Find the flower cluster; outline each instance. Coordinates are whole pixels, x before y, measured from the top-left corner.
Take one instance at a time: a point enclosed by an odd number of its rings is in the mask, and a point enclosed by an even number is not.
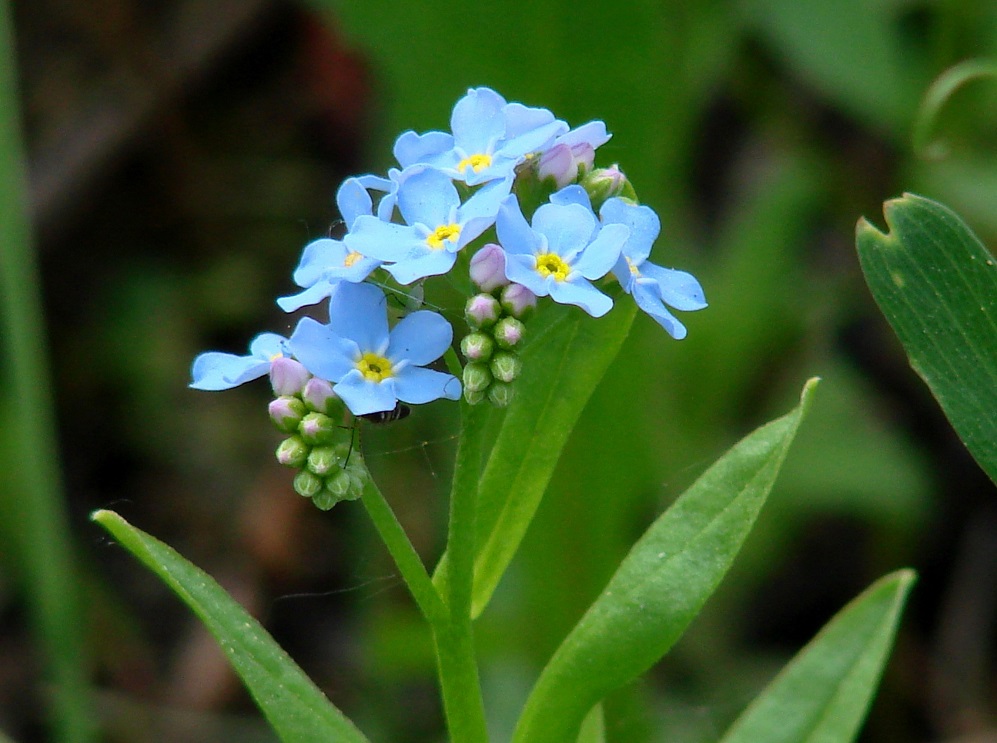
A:
[[[684,338],[686,330],[668,309],[697,310],[707,306],[699,283],[689,273],[657,266],[646,261],[661,224],[652,209],[638,204],[634,190],[618,167],[594,168],[595,151],[611,137],[599,120],[572,129],[547,110],[508,102],[490,88],[471,89],[453,108],[450,132],[403,133],[393,146],[398,165],[385,176],[368,175],[346,179],[335,196],[347,232],[341,239],[322,238],[307,245],[292,278],[302,291],[276,301],[288,313],[328,300],[328,323],[303,317],[289,338],[264,333],[253,341],[248,357],[209,351],[194,360],[192,388],[210,390],[226,389],[270,373],[276,396],[270,415],[288,437],[278,450],[279,461],[300,470],[294,487],[322,507],[360,494],[364,472],[359,453],[352,451],[352,429],[333,420],[337,409],[356,417],[395,419],[404,406],[443,398],[508,405],[523,364],[517,352],[538,297],[576,306],[598,318],[614,306],[605,286],[613,281],[674,338]],[[450,350],[455,331],[442,314],[422,307],[422,284],[426,279],[448,274],[458,286],[472,283],[479,292],[468,299],[464,315],[468,327],[459,344],[466,360],[460,377],[428,367]],[[293,375],[291,388],[275,381]],[[460,364],[454,355],[448,360],[454,373]]]

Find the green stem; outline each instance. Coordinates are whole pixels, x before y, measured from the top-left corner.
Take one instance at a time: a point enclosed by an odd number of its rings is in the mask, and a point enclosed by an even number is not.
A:
[[[462,402],[462,430],[458,449],[451,493],[447,557],[447,580],[443,583],[449,614],[447,626],[434,626],[443,699],[452,743],[482,743],[488,740],[471,626],[471,601],[474,573],[477,498],[481,467],[482,442],[488,411],[487,406],[472,406]]]
[[[914,122],[912,139],[915,155],[925,159],[939,159],[947,154],[947,146],[941,141],[932,141],[931,137],[935,123],[939,116],[942,108],[956,90],[968,82],[981,78],[990,77],[997,79],[997,62],[984,59],[965,60],[946,70],[931,84],[922,101]]]
[[[382,540],[385,544],[415,601],[422,614],[434,628],[447,622],[447,609],[432,582],[422,561],[390,506],[373,480],[369,480],[362,501]]]
[[[48,681],[53,684],[51,738],[62,743],[89,741],[96,738],[88,678],[79,584],[68,523],[63,504],[50,381],[47,365],[39,279],[27,215],[26,180],[17,112],[15,61],[9,3],[0,1],[0,336],[8,376],[3,379],[4,403],[10,429],[1,439],[0,468],[6,477],[0,492],[0,507],[5,515],[0,537],[10,544],[20,564],[32,622],[46,659]]]

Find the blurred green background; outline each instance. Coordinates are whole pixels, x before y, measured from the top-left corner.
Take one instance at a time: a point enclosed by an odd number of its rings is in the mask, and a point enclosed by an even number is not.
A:
[[[387,170],[398,132],[447,128],[450,108],[469,86],[488,85],[512,100],[548,108],[572,125],[602,118],[615,137],[598,151],[597,165],[619,163],[664,225],[652,260],[693,272],[704,285],[710,309],[682,316],[690,336],[676,343],[643,315],[582,418],[521,552],[476,630],[494,740],[505,740],[538,670],[648,523],[736,439],[791,406],[807,376],[826,380],[771,499],[737,566],[682,641],[648,677],[607,701],[607,734],[614,743],[713,741],[769,678],[834,612],[878,576],[904,565],[921,573],[891,663],[861,741],[996,741],[997,511],[994,488],[963,450],[866,292],[854,252],[854,223],[861,214],[882,225],[881,203],[908,190],[939,200],[959,212],[991,248],[997,244],[997,83],[976,81],[955,93],[936,126],[950,147],[942,160],[917,160],[909,141],[919,100],[934,77],[962,59],[997,56],[997,5],[990,0],[680,0],[491,2],[331,0],[302,5],[266,0],[35,0],[12,5],[16,77],[29,183],[24,195],[38,253],[73,577],[82,608],[57,608],[53,621],[82,633],[84,673],[95,685],[90,705],[103,741],[273,741],[205,631],[163,587],[86,519],[94,508],[113,508],[208,570],[257,616],[324,690],[374,740],[401,743],[444,740],[428,636],[362,510],[348,503],[322,514],[296,495],[271,453],[279,438],[266,421],[266,382],[217,395],[187,390],[189,361],[202,349],[241,352],[256,332],[293,327],[272,300],[295,291],[290,278],[302,247],[338,218],[332,196],[346,175]],[[25,532],[17,400],[6,394],[0,561],[0,730],[21,742],[54,740],[48,720],[58,699],[41,652],[29,555],[61,532]],[[455,406],[439,404],[383,430],[364,429],[369,464],[427,562],[437,559],[445,536],[445,497],[456,432]]]

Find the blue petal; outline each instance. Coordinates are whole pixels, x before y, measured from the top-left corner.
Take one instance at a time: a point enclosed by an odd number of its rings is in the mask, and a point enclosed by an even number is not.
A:
[[[454,145],[454,140],[452,136],[443,132],[433,131],[420,135],[408,130],[398,137],[395,143],[393,152],[400,165],[404,168],[420,163],[431,163],[436,161],[441,154],[451,151]]]
[[[331,299],[329,309],[330,322],[328,327],[337,335],[356,343],[361,352],[373,351],[381,354],[387,346],[389,336],[386,303],[386,299],[381,289],[371,284],[342,283]]]
[[[510,281],[524,286],[538,296],[547,296],[549,292],[550,278],[541,276],[536,270],[536,258],[531,254],[507,254],[505,274]]]
[[[298,294],[279,298],[275,302],[285,312],[294,312],[302,307],[315,304],[332,295],[336,289],[341,280],[319,280]]]
[[[686,337],[687,331],[684,325],[668,312],[657,293],[657,284],[651,281],[639,280],[634,284],[632,294],[638,306],[663,327],[673,338],[680,340]]]
[[[376,217],[361,216],[357,221],[352,232],[345,236],[344,241],[348,249],[377,260],[386,261],[397,261],[406,258],[413,252],[425,247],[425,236],[412,227],[385,222]]]
[[[452,375],[420,367],[406,367],[394,380],[398,399],[406,403],[421,404],[442,398],[455,400],[460,398],[462,388],[459,380]]]
[[[398,195],[398,207],[407,224],[412,225],[419,223],[428,227],[432,230],[441,225],[449,223],[453,212],[460,204],[460,198],[448,175],[431,168],[403,172]]]
[[[649,256],[652,246],[660,231],[660,218],[650,207],[633,205],[617,197],[606,200],[600,211],[600,216],[605,224],[624,224],[630,228],[630,236],[622,251],[633,263],[639,265]]]
[[[469,90],[466,96],[458,101],[453,110],[451,118],[451,128],[457,145],[470,154],[477,154],[489,152],[492,144],[506,133],[506,118],[503,112],[506,102],[499,94],[488,88],[482,87]]]
[[[586,190],[581,185],[575,184],[567,186],[552,194],[549,198],[551,203],[559,205],[577,204],[586,208],[587,210],[592,211],[591,202],[590,198]]]
[[[327,325],[323,325],[311,318],[305,317],[300,320],[288,343],[290,349],[295,358],[310,372],[316,376],[331,382],[337,382],[355,366],[354,360],[359,354],[359,349],[354,341],[340,337]]]
[[[537,209],[532,220],[533,230],[546,236],[549,250],[561,256],[576,252],[588,244],[596,225],[595,215],[589,210],[577,204],[571,204],[563,206],[554,204],[544,204]]]
[[[372,200],[367,190],[358,178],[347,178],[340,187],[336,196],[336,202],[347,229],[351,228],[357,217],[372,214]]]
[[[593,317],[600,317],[608,312],[613,306],[612,299],[599,291],[583,279],[576,279],[572,281],[553,282],[550,287],[550,295],[553,300],[563,304],[572,304],[580,307]]]
[[[436,360],[449,348],[453,337],[453,331],[449,322],[440,315],[434,312],[423,310],[411,314],[402,319],[391,331],[387,356],[394,364],[404,359],[417,366],[423,366]]]
[[[623,246],[629,236],[629,228],[622,224],[610,224],[602,228],[594,241],[586,247],[573,267],[588,279],[599,279],[606,275],[618,261]]]
[[[504,199],[508,197],[512,184],[512,178],[506,178],[502,180],[495,180],[475,192],[457,211],[457,218],[462,227],[458,245],[462,247],[480,235],[495,223],[496,217]]]
[[[673,269],[669,269],[645,262],[639,266],[640,272],[658,284],[661,298],[669,305],[677,309],[685,311],[693,311],[702,309],[707,306],[703,290],[697,279],[689,273]]]
[[[304,249],[300,262],[293,275],[294,282],[300,287],[309,287],[321,278],[328,268],[336,266],[342,266],[349,252],[346,246],[340,241],[329,238],[321,238],[308,244]]]
[[[456,261],[456,253],[449,250],[433,250],[423,245],[425,252],[392,264],[388,264],[383,267],[401,284],[407,285],[421,278],[445,274],[452,268]]]
[[[527,254],[532,255],[536,253],[541,243],[539,236],[531,229],[522,213],[516,196],[512,194],[502,201],[496,221],[497,235],[500,243],[507,253],[514,254]]]
[[[250,344],[250,353],[257,358],[263,360],[270,361],[285,354],[287,342],[287,339],[280,335],[272,333],[261,333],[254,338]]]
[[[568,132],[556,139],[555,144],[565,144],[569,146],[586,143],[595,149],[609,141],[612,135],[608,134],[605,123],[601,121],[596,120],[587,123]]]
[[[553,124],[563,127],[567,131],[567,125],[563,122],[555,120],[554,116],[548,109],[528,107],[518,102],[508,103],[504,110],[505,120],[505,137],[510,140],[524,136],[541,128]]]
[[[209,391],[229,389],[265,375],[269,372],[270,361],[261,359],[253,355],[243,356],[218,352],[205,352],[196,357],[191,368],[192,380],[190,388]]]
[[[395,379],[389,378],[379,383],[366,379],[361,372],[355,368],[347,374],[341,380],[333,389],[354,415],[365,415],[371,413],[393,410],[398,399],[395,393]]]

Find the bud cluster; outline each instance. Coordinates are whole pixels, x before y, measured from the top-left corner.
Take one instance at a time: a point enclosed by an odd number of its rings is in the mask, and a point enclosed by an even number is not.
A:
[[[322,510],[328,510],[341,500],[354,500],[360,497],[370,477],[360,452],[353,447],[353,429],[336,424],[344,413],[344,406],[327,381],[310,375],[299,362],[287,357],[279,357],[270,364],[270,379],[276,397],[268,406],[270,418],[279,431],[288,435],[277,447],[275,454],[279,464],[298,470],[293,481],[294,490],[311,501]]]
[[[464,397],[470,404],[479,404],[487,398],[496,407],[504,407],[511,402],[513,394],[512,382],[520,375],[522,363],[517,350],[525,332],[524,322],[536,305],[536,296],[524,286],[510,282],[505,275],[505,254],[498,245],[487,244],[471,258],[470,276],[481,292],[469,298],[465,308],[465,317],[471,331],[461,340],[461,352],[467,360],[463,373]]]

